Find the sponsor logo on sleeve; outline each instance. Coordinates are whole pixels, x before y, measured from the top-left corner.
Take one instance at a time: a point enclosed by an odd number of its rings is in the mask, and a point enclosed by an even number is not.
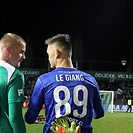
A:
[[[18,89],[18,96],[24,95],[23,94],[23,90],[22,89]]]

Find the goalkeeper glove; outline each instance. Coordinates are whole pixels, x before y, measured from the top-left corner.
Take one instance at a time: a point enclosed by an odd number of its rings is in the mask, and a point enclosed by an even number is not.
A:
[[[51,125],[50,129],[55,133],[80,133],[80,126],[78,126],[80,125],[76,126],[76,122],[71,122],[70,124],[71,124],[69,128],[69,124],[67,117],[65,116],[62,117],[58,118],[54,121],[51,123]]]

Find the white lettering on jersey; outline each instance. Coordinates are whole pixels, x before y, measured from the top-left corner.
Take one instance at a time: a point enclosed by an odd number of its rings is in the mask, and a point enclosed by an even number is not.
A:
[[[74,87],[72,94],[70,94],[70,90],[65,86],[57,86],[55,89],[53,94],[54,98],[54,99],[56,102],[55,108],[56,118],[60,118],[58,117],[62,116],[61,112],[60,108],[61,110],[61,106],[64,106],[65,108],[65,114],[62,115],[67,115],[71,113],[72,109],[71,110],[71,106],[69,102],[71,96],[73,96],[73,104],[74,104],[78,107],[82,107],[82,112],[80,113],[78,112],[78,108],[74,110],[73,110],[72,114],[73,112],[74,117],[83,118],[87,113],[87,107],[88,95],[88,91],[86,87],[82,85],[78,85]],[[59,92],[63,91],[65,96],[64,99],[60,99],[59,93],[61,93]],[[83,92],[82,96],[83,94],[83,99],[81,100],[79,100],[79,91],[82,91]]]
[[[23,90],[22,89],[18,89],[18,96],[23,95]]]
[[[71,74],[65,74],[63,77],[63,74],[58,74],[60,75],[56,75],[56,81],[84,81],[84,76],[81,74],[73,74],[69,75]]]
[[[66,81],[84,81],[84,76],[81,74],[70,74],[72,75],[66,74],[65,77]]]

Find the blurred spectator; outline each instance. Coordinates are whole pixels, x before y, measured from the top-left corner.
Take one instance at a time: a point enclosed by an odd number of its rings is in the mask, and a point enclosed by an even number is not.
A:
[[[128,107],[126,112],[128,112],[128,109],[131,113],[132,109],[132,101],[131,96],[128,100]]]

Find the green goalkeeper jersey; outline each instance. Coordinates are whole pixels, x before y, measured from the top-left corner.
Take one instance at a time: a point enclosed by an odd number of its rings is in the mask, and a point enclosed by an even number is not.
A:
[[[24,100],[24,76],[19,70],[7,63],[3,61],[0,61],[0,133],[24,133],[26,132],[25,125],[22,114],[22,104]]]

